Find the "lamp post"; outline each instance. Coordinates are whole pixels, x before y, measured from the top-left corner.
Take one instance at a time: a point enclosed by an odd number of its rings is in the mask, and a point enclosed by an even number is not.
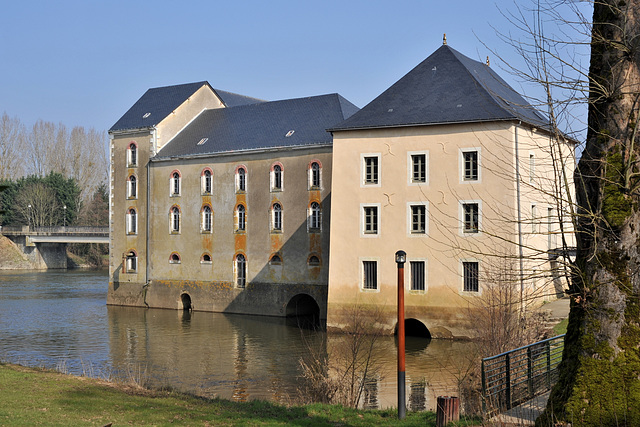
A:
[[[30,229],[31,225],[31,208],[32,208],[31,204],[28,204],[28,226]]]
[[[395,253],[395,260],[397,264],[398,312],[398,399],[398,419],[404,419],[406,414],[405,383],[405,331],[404,308],[404,265],[406,261],[406,252],[400,250]]]
[[[63,205],[63,209],[64,213],[63,218],[63,227],[67,228],[66,227],[66,209],[67,209],[66,205]]]

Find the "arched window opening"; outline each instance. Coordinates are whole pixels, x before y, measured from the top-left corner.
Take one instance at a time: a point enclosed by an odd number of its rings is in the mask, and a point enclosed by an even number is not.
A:
[[[246,284],[246,257],[242,254],[238,254],[235,261],[236,279],[236,284],[238,288],[245,288]]]
[[[181,262],[181,258],[180,258],[179,254],[174,252],[174,253],[171,254],[170,259],[170,263],[175,264],[177,264]]]
[[[207,253],[206,253],[202,255],[201,259],[201,263],[211,263],[212,261],[211,255]]]
[[[282,260],[279,254],[273,254],[269,261],[270,265],[278,265],[282,264]]]
[[[282,208],[280,204],[276,202],[273,206],[272,211],[272,230],[275,231],[282,231]]]
[[[205,194],[211,194],[212,190],[212,174],[210,170],[206,169],[203,173],[202,178],[202,192]]]
[[[246,190],[246,171],[244,167],[241,167],[237,169],[236,176],[236,181],[237,191],[240,192],[245,192]]]
[[[171,232],[176,233],[180,232],[180,212],[179,208],[174,206],[171,210],[171,215],[170,222]]]
[[[134,199],[137,198],[137,180],[135,176],[131,175],[128,180],[128,198]]]
[[[244,206],[240,204],[236,208],[236,231],[245,231],[246,225],[246,210]]]
[[[127,233],[130,234],[136,234],[137,232],[137,214],[136,209],[132,208],[128,210],[127,217]]]
[[[319,266],[320,264],[320,260],[318,256],[313,255],[309,257],[308,262],[309,266]]]
[[[309,231],[318,232],[321,228],[321,211],[319,203],[313,201],[309,208],[308,225]]]
[[[176,196],[180,195],[180,174],[177,172],[173,172],[171,180],[171,194],[172,196]]]
[[[136,252],[132,250],[133,251],[130,251],[126,254],[125,267],[126,272],[130,273],[138,271],[137,270],[137,256]]]
[[[312,162],[309,172],[309,183],[310,189],[319,189],[321,185],[321,168],[319,162]]]
[[[272,175],[272,190],[277,191],[282,190],[283,182],[283,175],[282,166],[276,164],[276,165],[273,166]]]
[[[129,166],[133,166],[131,167],[137,166],[137,148],[136,144],[132,142],[129,146],[128,155],[128,162]]]
[[[206,205],[205,205],[202,210],[202,231],[207,232],[211,232],[212,230],[212,210],[210,206]]]

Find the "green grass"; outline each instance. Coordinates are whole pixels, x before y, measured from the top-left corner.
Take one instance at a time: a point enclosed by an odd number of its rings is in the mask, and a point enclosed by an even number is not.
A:
[[[435,414],[431,412],[408,412],[405,421],[398,421],[396,410],[355,410],[333,405],[314,404],[305,406],[288,407],[264,401],[253,401],[242,403],[219,399],[206,399],[170,391],[154,391],[82,377],[77,377],[50,371],[5,364],[0,364],[0,426],[44,426],[92,425],[103,426],[112,422],[114,427],[124,425],[147,426],[179,425],[218,426],[286,426],[367,426],[374,425],[435,426]]]
[[[568,323],[568,319],[563,319],[562,321],[554,326],[553,329],[555,335],[559,335],[566,334],[567,330]]]

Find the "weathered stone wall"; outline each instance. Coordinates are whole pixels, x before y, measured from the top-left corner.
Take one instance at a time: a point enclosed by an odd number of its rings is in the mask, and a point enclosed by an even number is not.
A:
[[[322,285],[296,284],[250,283],[243,289],[236,288],[233,282],[172,281],[168,280],[151,280],[149,284],[130,282],[125,283],[115,282],[110,283],[107,304],[112,305],[135,306],[141,307],[175,309],[183,309],[183,295],[188,295],[192,310],[201,311],[259,315],[283,317],[287,316],[287,306],[293,298],[302,295],[309,295],[319,306],[321,319],[326,319],[327,305],[327,287]]]

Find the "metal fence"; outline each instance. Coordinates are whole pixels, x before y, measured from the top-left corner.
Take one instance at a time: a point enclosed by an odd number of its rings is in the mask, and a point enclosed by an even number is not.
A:
[[[549,390],[558,379],[558,366],[561,360],[564,346],[564,334],[555,337],[497,355],[482,360],[482,385],[483,407],[486,414],[491,415],[508,410]]]
[[[109,227],[83,226],[60,226],[40,227],[18,226],[5,226],[0,228],[0,232],[4,234],[66,234],[70,235],[74,234],[97,235],[109,235]]]

